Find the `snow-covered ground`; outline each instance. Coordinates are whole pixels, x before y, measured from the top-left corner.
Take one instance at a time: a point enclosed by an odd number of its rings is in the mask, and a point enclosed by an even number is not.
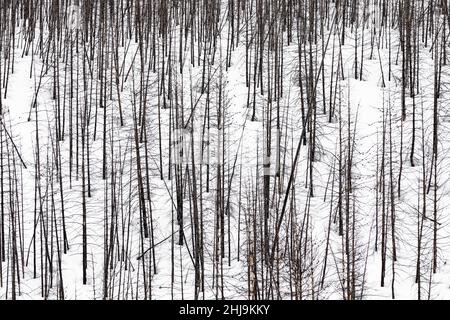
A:
[[[310,144],[301,147],[277,249],[275,278],[270,278],[270,267],[262,260],[265,241],[272,246],[302,129],[301,98],[308,105],[299,85],[299,57],[297,38],[290,44],[283,43],[283,95],[270,103],[267,92],[246,87],[246,40],[244,32],[226,68],[226,51],[230,26],[223,15],[213,63],[207,60],[210,92],[202,92],[203,59],[212,59],[212,54],[201,55],[199,65],[195,42],[195,67],[191,65],[191,47],[183,48],[184,63],[180,65],[177,57],[171,57],[174,66],[149,68],[151,61],[139,62],[139,45],[131,40],[118,49],[119,75],[112,65],[106,65],[108,98],[104,109],[96,98],[100,84],[96,71],[101,67],[98,59],[90,60],[81,50],[74,54],[73,77],[78,80],[77,94],[69,98],[68,57],[57,58],[61,80],[56,94],[61,97],[60,106],[54,97],[55,59],[49,64],[37,52],[24,55],[23,27],[17,29],[13,64],[7,88],[2,86],[3,122],[11,137],[2,127],[3,199],[6,254],[2,263],[0,297],[24,299],[191,299],[195,297],[195,276],[193,202],[197,202],[202,216],[204,287],[198,298],[248,299],[251,294],[249,289],[253,244],[256,249],[257,280],[261,298],[343,299],[348,278],[344,240],[336,220],[339,192],[339,154],[346,165],[350,149],[352,189],[349,196],[352,224],[343,226],[351,229],[356,299],[418,299],[450,299],[450,227],[447,213],[450,200],[449,178],[450,158],[450,116],[448,84],[450,68],[442,64],[441,94],[438,101],[439,133],[436,200],[432,190],[423,196],[423,177],[430,179],[433,137],[434,60],[431,49],[420,44],[420,85],[415,100],[415,167],[410,166],[413,101],[408,95],[406,121],[401,119],[401,58],[392,57],[392,74],[388,81],[389,51],[384,37],[371,53],[371,19],[367,18],[364,30],[359,29],[357,42],[360,47],[364,31],[363,79],[354,78],[355,30],[348,28],[340,60],[338,56],[339,37],[332,36],[340,27],[328,24],[323,36],[313,48],[318,60],[312,69],[326,76],[317,83],[317,112],[316,159],[313,170],[314,196],[310,198]],[[280,136],[282,154],[281,177],[270,176],[269,235],[263,238],[263,157],[269,103],[271,111],[272,141]],[[197,162],[205,140],[204,127],[209,127],[209,175],[206,164],[183,162],[183,175],[175,179],[174,140],[180,131],[187,141],[192,127]],[[224,194],[226,209],[223,259],[217,247],[218,194]],[[380,286],[382,263],[380,224],[382,210],[386,211],[386,270],[384,287]],[[83,286],[83,192],[86,196],[87,242],[87,283]],[[177,95],[162,108],[161,77],[170,76]],[[181,202],[183,209],[184,245],[179,245],[179,226],[175,218]],[[142,203],[147,210],[151,237],[142,237]],[[56,142],[58,110],[63,110],[64,137]],[[385,210],[380,204],[380,172],[384,172],[386,190]],[[437,224],[437,271],[433,272],[433,228]],[[392,28],[391,52],[397,53],[399,42],[398,29]],[[185,121],[174,134],[170,128],[181,110]],[[87,147],[82,147],[82,113],[87,120]],[[146,109],[144,125],[133,114],[142,104]],[[103,179],[103,144],[106,148],[107,178]],[[90,196],[83,190],[83,169],[90,186]],[[148,141],[136,141],[136,130],[140,135],[143,125]],[[264,61],[275,62],[275,53],[264,51]],[[142,172],[144,200],[140,196],[138,170]],[[328,112],[332,104],[338,108],[329,123]],[[67,231],[68,250],[64,253],[63,228]],[[160,36],[153,45],[161,50],[164,42]],[[222,185],[218,186],[218,169],[223,167]],[[264,70],[263,84],[274,83]],[[384,130],[385,168],[381,169]],[[179,41],[173,41],[173,52],[179,52]],[[338,59],[343,63],[337,84]],[[395,228],[392,234],[392,207],[395,213]],[[303,64],[300,81],[307,83]],[[119,80],[118,86],[108,79],[111,74]],[[1,59],[2,71],[10,60]],[[138,103],[143,91],[147,101]],[[95,75],[84,72],[87,64]],[[279,132],[275,126],[278,119],[282,125]],[[148,79],[148,86],[141,85],[141,79]],[[118,109],[122,107],[123,127]],[[418,259],[421,272],[417,282]],[[396,261],[392,258],[395,241]],[[194,166],[197,180],[192,182]],[[207,115],[212,123],[205,126]],[[103,136],[104,118],[107,129]],[[250,49],[251,62],[255,53]],[[219,114],[223,123],[218,127]],[[223,149],[223,159],[217,160]]]

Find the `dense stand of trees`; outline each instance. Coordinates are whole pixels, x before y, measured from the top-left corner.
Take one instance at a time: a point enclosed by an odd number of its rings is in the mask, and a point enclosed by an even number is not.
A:
[[[306,299],[361,299],[377,290],[392,298],[398,296],[398,277],[414,278],[417,299],[433,298],[434,276],[445,264],[445,176],[448,172],[445,138],[447,62],[450,15],[447,0],[148,0],[2,0],[0,4],[0,296],[11,300],[21,297],[123,299],[193,298]],[[374,90],[378,100],[370,101]]]

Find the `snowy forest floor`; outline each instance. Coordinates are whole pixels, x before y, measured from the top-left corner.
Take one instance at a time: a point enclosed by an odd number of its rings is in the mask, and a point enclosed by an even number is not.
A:
[[[406,90],[406,114],[402,120],[402,53],[398,25],[381,26],[381,1],[358,1],[358,22],[349,22],[343,32],[341,12],[334,3],[325,7],[326,1],[297,1],[292,10],[301,12],[300,23],[312,34],[305,8],[313,7],[318,42],[303,40],[295,35],[289,44],[280,12],[264,7],[263,1],[231,2],[242,15],[241,26],[231,30],[228,1],[214,1],[213,19],[206,19],[206,5],[194,15],[196,23],[217,28],[211,42],[180,40],[181,27],[171,18],[169,36],[153,33],[142,48],[134,35],[119,46],[113,29],[116,23],[127,24],[106,14],[108,28],[96,25],[98,39],[82,35],[84,31],[64,30],[60,40],[49,37],[56,34],[45,29],[43,47],[38,44],[40,31],[36,25],[33,43],[24,38],[30,22],[21,17],[13,34],[16,41],[7,49],[11,24],[3,23],[0,66],[2,105],[1,151],[2,209],[1,298],[34,299],[253,299],[450,299],[450,222],[448,213],[450,201],[450,121],[449,90],[450,70],[445,53],[448,49],[447,16],[436,13],[427,47],[417,39],[414,69],[409,81],[418,81],[414,98]],[[392,25],[404,1],[388,1],[386,17]],[[164,8],[172,15],[180,14],[172,0],[166,8],[159,1],[150,1],[160,15]],[[413,6],[411,10],[420,31],[423,8]],[[269,40],[261,38],[258,5],[265,8],[263,32]],[[233,49],[229,50],[230,34],[241,32]],[[1,2],[1,13],[14,14],[10,4]],[[439,68],[440,94],[436,101],[436,64]],[[53,12],[51,1],[45,1],[44,11]],[[299,143],[306,123],[306,144]],[[118,10],[125,1],[111,1],[112,5]],[[278,46],[268,49],[270,40]],[[295,153],[301,144],[297,163]]]

